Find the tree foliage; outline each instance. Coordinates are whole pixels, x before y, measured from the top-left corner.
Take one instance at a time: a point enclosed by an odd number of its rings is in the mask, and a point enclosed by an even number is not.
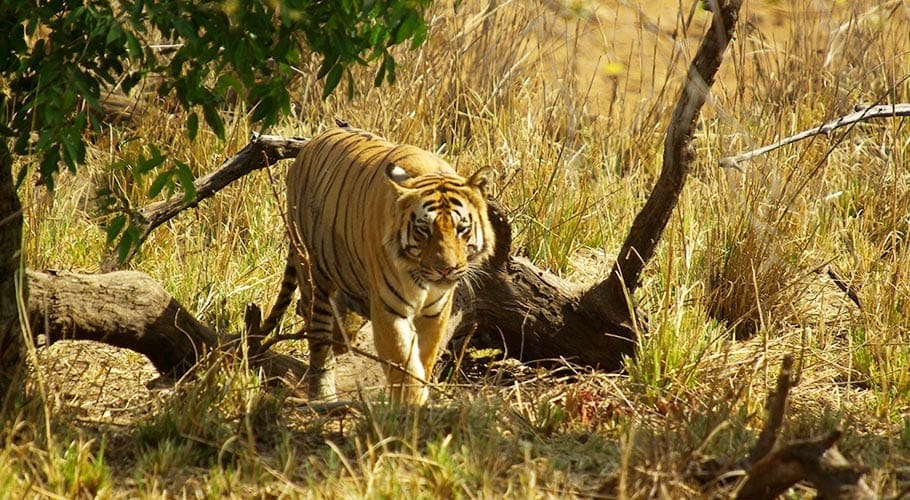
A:
[[[391,46],[408,41],[415,47],[427,36],[422,13],[431,0],[125,0],[117,3],[106,0],[4,0],[0,10],[0,64],[0,131],[10,142],[13,155],[34,155],[46,185],[53,190],[55,172],[63,165],[74,171],[86,158],[84,130],[100,128],[100,103],[104,93],[117,86],[127,92],[149,75],[157,75],[157,92],[163,96],[174,96],[187,111],[188,136],[195,137],[202,119],[218,136],[224,135],[224,124],[219,112],[229,92],[242,97],[252,109],[251,119],[266,127],[289,109],[288,85],[301,61],[310,56],[320,57],[319,77],[325,77],[324,96],[334,91],[353,64],[377,63],[375,84],[395,80],[395,61],[389,50]],[[17,185],[27,173],[24,167],[18,174]]]

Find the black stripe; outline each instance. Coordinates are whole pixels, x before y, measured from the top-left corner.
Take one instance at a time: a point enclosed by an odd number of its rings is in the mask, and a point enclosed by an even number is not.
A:
[[[316,160],[321,160],[326,157],[326,148],[330,151],[334,151],[336,146],[341,143],[337,136],[348,134],[344,130],[334,129],[326,132],[312,141],[305,148],[306,155],[303,158],[302,167],[306,169],[306,176],[304,177],[302,186],[293,186],[298,187],[310,186],[310,175],[317,175],[326,169],[317,168]],[[314,182],[318,183],[318,177]]]
[[[386,288],[392,292],[399,301],[406,306],[411,307],[410,303],[402,297],[401,293],[391,284],[385,272],[384,268],[381,273],[385,284]]]
[[[364,240],[365,235],[366,221],[365,207],[360,204],[357,205],[358,210],[354,218],[354,222],[360,223],[355,227],[352,221],[345,221],[350,225],[346,227],[348,235],[352,237],[345,242],[351,257],[355,259],[360,269],[365,271],[367,267],[356,245]],[[368,198],[369,190],[368,170],[361,169],[358,173],[358,178],[352,183],[350,187],[352,194],[350,201],[358,203]],[[365,167],[369,166],[370,158],[376,157],[380,155],[386,146],[378,142],[374,147],[380,150],[378,154],[374,155],[362,160],[366,162]],[[361,290],[366,290],[366,284],[359,279],[357,280]]]
[[[351,200],[349,196],[344,195],[345,188],[350,185],[351,177],[358,177],[360,172],[353,169],[350,160],[346,166],[348,171],[343,184],[330,186],[336,189],[333,222],[333,226],[328,228],[327,233],[332,242],[332,255],[336,256],[336,263],[347,266],[348,274],[343,276],[346,289],[355,287],[365,291],[366,287],[362,281],[352,259],[358,252],[350,247],[352,236],[350,235],[349,216],[352,210],[359,207],[358,199]],[[334,236],[336,232],[346,236],[341,242],[347,255],[339,255],[338,240]],[[354,213],[355,219],[361,213]],[[365,267],[359,262],[361,269]],[[358,204],[353,207],[348,204]],[[355,283],[349,283],[352,278]],[[363,212],[359,210],[355,212]]]
[[[423,309],[427,309],[438,303],[443,299],[449,296],[448,292],[441,294],[437,299],[430,303],[424,305]]]
[[[386,310],[392,314],[401,318],[407,318],[408,316],[399,312],[390,305],[384,301],[382,301],[383,305]]]
[[[363,229],[364,208],[358,203],[365,199],[363,196],[345,196],[344,191],[353,187],[360,187],[362,191],[366,184],[363,178],[368,169],[368,161],[359,168],[355,168],[364,161],[358,158],[371,149],[377,149],[378,153],[370,157],[379,156],[388,149],[388,145],[376,140],[375,144],[366,144],[363,151],[344,150],[337,159],[339,164],[335,166],[335,171],[343,171],[345,175],[340,180],[335,172],[325,189],[326,203],[334,196],[333,227],[323,227],[325,234],[334,235],[336,228],[342,228],[342,234],[348,235],[342,242],[348,255],[343,256],[339,254],[338,241],[331,237],[331,255],[344,258],[336,258],[336,263],[347,267],[347,272],[337,276],[341,281],[340,285],[352,292],[363,293],[367,288],[358,269],[365,270],[366,266],[356,246],[357,242],[363,239],[362,234],[358,235],[351,234],[353,227],[352,220],[360,220]],[[365,134],[362,141],[357,141],[355,145],[362,145],[366,141],[373,141],[375,137]],[[356,206],[349,205],[352,201]]]
[[[326,316],[333,316],[333,312],[330,307],[324,307],[322,301],[319,301],[313,304],[313,315],[320,314]]]

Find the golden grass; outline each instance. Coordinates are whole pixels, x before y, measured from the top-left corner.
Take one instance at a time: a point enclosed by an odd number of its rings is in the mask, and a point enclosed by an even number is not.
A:
[[[361,415],[316,418],[233,360],[212,360],[198,376],[164,392],[144,389],[155,373],[134,354],[79,343],[40,349],[37,370],[47,379],[49,436],[38,408],[27,408],[0,452],[0,490],[14,496],[107,497],[561,497],[573,496],[701,498],[695,467],[708,459],[733,460],[748,452],[761,424],[763,402],[783,354],[795,353],[800,373],[786,436],[819,435],[837,424],[845,428],[844,454],[873,468],[867,479],[876,492],[891,497],[906,487],[910,437],[910,252],[906,244],[910,221],[910,134],[905,120],[881,120],[780,149],[744,165],[744,172],[718,168],[718,158],[766,143],[850,111],[855,103],[910,101],[910,12],[903,2],[745,2],[742,25],[699,126],[691,177],[636,299],[650,326],[625,376],[480,366],[478,376],[456,375],[430,408],[410,412],[377,404]],[[508,209],[516,235],[513,251],[582,283],[601,279],[659,171],[663,133],[685,67],[709,16],[684,4],[682,14],[658,1],[602,2],[463,2],[438,6],[431,12],[432,36],[416,53],[402,53],[397,83],[377,90],[364,85],[351,102],[337,96],[321,102],[319,83],[301,76],[293,116],[269,133],[310,136],[339,117],[393,139],[439,150],[465,173],[484,163],[497,169],[496,198]],[[286,246],[278,212],[284,165],[242,179],[215,197],[155,231],[132,266],[153,276],[201,319],[224,330],[239,330],[245,303],[269,304],[277,290]],[[95,141],[91,162],[76,176],[63,175],[54,197],[28,185],[21,192],[26,212],[26,265],[94,271],[107,251],[95,190],[110,186],[134,207],[144,205],[150,178],[136,179],[128,168],[110,172],[113,161],[131,165],[155,143],[167,157],[206,173],[244,145],[251,130],[241,107],[230,109],[226,142],[202,132],[193,144],[184,139],[184,117],[151,109],[134,125],[113,126]],[[830,268],[860,297],[859,308],[828,277]]]

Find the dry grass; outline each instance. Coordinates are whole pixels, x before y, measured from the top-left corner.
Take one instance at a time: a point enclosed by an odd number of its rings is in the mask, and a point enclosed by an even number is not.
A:
[[[894,496],[910,482],[910,250],[905,242],[910,226],[910,135],[906,121],[884,119],[780,149],[733,171],[719,169],[717,159],[780,138],[849,111],[855,103],[910,101],[910,12],[904,2],[744,2],[744,21],[699,127],[693,174],[636,299],[651,325],[625,376],[572,371],[543,372],[502,363],[451,376],[431,407],[414,412],[371,403],[362,414],[322,418],[299,408],[287,395],[269,388],[239,360],[212,360],[198,376],[167,390],[146,390],[154,371],[137,355],[83,343],[39,348],[31,388],[48,396],[25,410],[0,451],[0,490],[14,496],[107,497],[556,497],[729,497],[730,486],[700,491],[698,467],[743,456],[758,434],[764,400],[783,354],[796,353],[800,376],[786,433],[789,438],[820,434],[839,424],[845,429],[844,454],[872,468],[867,481],[881,496]],[[682,73],[709,17],[705,12],[654,1],[581,1],[445,3],[433,10],[431,39],[416,53],[403,53],[397,84],[378,90],[364,86],[350,103],[339,96],[320,102],[321,85],[303,76],[296,86],[295,113],[272,133],[309,136],[339,117],[398,141],[439,149],[463,172],[485,163],[497,168],[496,196],[508,210],[517,236],[513,251],[583,283],[601,279],[659,171],[662,136]],[[275,196],[284,166],[251,175],[155,232],[133,265],[153,276],[200,318],[224,330],[238,329],[246,302],[270,303],[279,282],[285,248]],[[202,174],[245,144],[250,128],[240,107],[231,110],[226,142],[202,133],[193,144],[183,138],[184,117],[148,109],[133,127],[122,123],[96,139],[92,162],[76,177],[64,176],[54,197],[30,186],[21,193],[27,213],[25,249],[29,267],[95,271],[107,250],[95,191],[109,186],[135,207],[143,204],[150,179],[135,179],[129,167],[153,145]],[[860,307],[847,298],[827,274],[830,268],[859,297]]]

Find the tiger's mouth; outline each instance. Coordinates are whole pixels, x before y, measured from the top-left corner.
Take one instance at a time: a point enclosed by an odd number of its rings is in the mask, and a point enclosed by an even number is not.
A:
[[[461,268],[457,268],[446,271],[442,271],[434,269],[428,269],[422,268],[419,272],[420,279],[426,282],[443,286],[451,286],[458,282],[465,274],[465,270]]]

